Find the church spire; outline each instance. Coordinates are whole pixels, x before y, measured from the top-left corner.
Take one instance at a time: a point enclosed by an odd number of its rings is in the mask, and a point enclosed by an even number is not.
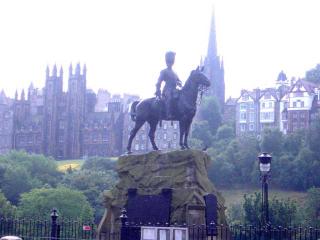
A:
[[[211,60],[212,60],[217,57],[217,46],[216,33],[215,18],[214,7],[212,10],[211,23],[209,37],[209,41],[207,53],[207,58]]]

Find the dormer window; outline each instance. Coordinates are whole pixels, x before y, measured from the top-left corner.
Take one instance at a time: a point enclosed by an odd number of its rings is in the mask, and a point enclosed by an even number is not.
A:
[[[245,101],[249,100],[249,96],[246,94],[242,96],[242,100]]]

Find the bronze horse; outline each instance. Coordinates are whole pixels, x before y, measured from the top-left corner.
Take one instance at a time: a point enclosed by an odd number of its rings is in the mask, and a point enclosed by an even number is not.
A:
[[[173,119],[166,119],[163,114],[164,110],[164,101],[157,98],[149,98],[142,101],[136,101],[132,103],[130,110],[132,120],[135,121],[135,125],[130,134],[127,147],[127,153],[131,153],[131,148],[132,142],[136,134],[146,121],[150,126],[149,134],[148,135],[154,150],[158,150],[155,141],[155,133],[157,125],[161,120],[170,120],[179,121],[180,135],[180,140],[179,144],[182,150],[188,148],[188,137],[192,121],[196,113],[198,93],[211,85],[208,79],[198,67],[197,69],[192,71],[184,86],[182,87],[176,100]]]

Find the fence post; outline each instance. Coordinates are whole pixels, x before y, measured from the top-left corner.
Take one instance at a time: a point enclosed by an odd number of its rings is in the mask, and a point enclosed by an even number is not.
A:
[[[57,240],[58,234],[58,229],[57,220],[58,216],[57,209],[53,208],[55,209],[52,209],[51,216],[51,231],[50,240]]]
[[[120,218],[121,222],[121,225],[120,240],[125,240],[129,239],[128,237],[127,224],[127,220],[128,218],[126,214],[127,214],[127,212],[125,208],[123,208],[121,212]]]

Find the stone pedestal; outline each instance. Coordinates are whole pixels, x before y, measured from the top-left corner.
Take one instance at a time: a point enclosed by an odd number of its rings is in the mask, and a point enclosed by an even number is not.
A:
[[[217,197],[218,205],[218,223],[226,223],[224,211],[224,200],[207,176],[207,169],[210,159],[206,153],[196,150],[178,151],[166,152],[156,151],[145,154],[137,155],[127,155],[119,157],[117,170],[119,177],[119,181],[111,191],[105,193],[105,204],[106,210],[99,226],[99,232],[108,232],[116,231],[117,227],[120,222],[119,217],[121,213],[121,209],[125,206],[128,198],[128,188],[136,188],[139,194],[151,195],[160,193],[163,188],[172,188],[172,196],[170,220],[171,224],[175,223],[200,224],[205,224],[205,203],[204,196],[208,194],[213,194]]]

